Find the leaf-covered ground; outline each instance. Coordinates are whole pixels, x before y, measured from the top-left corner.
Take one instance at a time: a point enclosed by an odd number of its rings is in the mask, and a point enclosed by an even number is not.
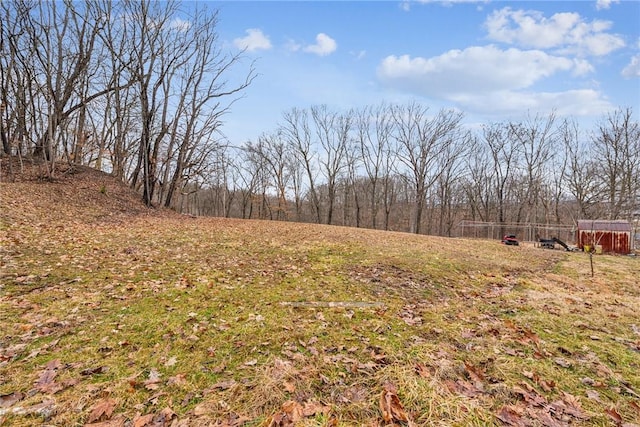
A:
[[[52,183],[28,181],[0,184],[0,425],[113,426],[361,426],[406,425],[429,426],[627,426],[640,425],[640,258],[618,256],[594,256],[595,278],[591,277],[588,255],[523,247],[507,247],[492,241],[451,239],[306,224],[198,218],[145,210],[127,190],[105,175],[81,169]]]

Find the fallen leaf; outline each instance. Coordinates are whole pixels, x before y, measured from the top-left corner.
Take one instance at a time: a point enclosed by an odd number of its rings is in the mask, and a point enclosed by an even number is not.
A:
[[[213,389],[222,390],[226,390],[236,385],[237,383],[235,380],[231,379],[228,380],[220,381],[212,385],[208,390],[215,390]]]
[[[425,365],[420,363],[417,363],[414,367],[415,370],[418,375],[423,378],[430,378],[432,375],[429,368]]]
[[[62,386],[54,381],[54,380],[57,375],[57,371],[54,369],[50,369],[46,368],[41,374],[35,386],[36,390],[37,390],[43,393],[48,393],[52,394],[57,392],[61,390]]]
[[[288,392],[290,393],[294,393],[296,389],[296,387],[294,383],[289,381],[284,381],[283,384],[284,389]]]
[[[444,383],[447,388],[450,392],[462,395],[471,398],[483,393],[483,391],[479,389],[475,386],[469,382],[464,380],[458,380],[454,381],[450,380],[445,380]]]
[[[587,390],[586,393],[587,397],[592,400],[594,400],[600,402],[600,396],[598,392],[594,390]]]
[[[93,406],[87,420],[88,423],[93,423],[97,421],[105,420],[110,418],[116,405],[116,401],[112,399],[108,398],[100,401]]]
[[[177,362],[177,358],[175,357],[171,357],[171,358],[167,360],[167,362],[163,365],[166,367],[170,367],[175,366]]]
[[[19,392],[15,392],[10,394],[4,395],[0,395],[0,408],[5,408],[11,406],[24,398],[23,394]]]
[[[391,383],[386,383],[384,389],[380,396],[379,404],[383,419],[386,423],[405,422],[411,426],[413,424],[403,407],[397,394],[397,387]]]
[[[184,374],[178,374],[175,376],[171,377],[167,379],[167,385],[183,385],[187,382]]]
[[[322,404],[318,402],[312,401],[314,402],[305,402],[303,409],[303,416],[308,417],[314,416],[318,414],[324,414],[324,415],[328,414],[331,408]]]
[[[86,424],[85,423],[84,427],[124,427],[126,423],[126,418],[122,415],[117,415],[117,416],[109,420],[94,423]]]
[[[295,401],[289,400],[282,405],[281,410],[277,412],[266,420],[263,426],[270,427],[293,427],[304,418],[304,409],[301,404]]]
[[[147,390],[156,390],[159,388],[160,378],[160,373],[155,369],[151,369],[147,380],[144,381],[144,385]]]
[[[476,387],[481,390],[483,389],[483,383],[485,376],[483,372],[468,362],[464,362],[465,369]]]
[[[511,406],[503,406],[500,410],[496,415],[496,417],[509,426],[522,427],[529,425],[522,420],[522,414],[513,407]]]
[[[134,418],[133,423],[133,427],[145,427],[151,423],[153,419],[154,415],[155,414],[146,414],[148,415],[139,416]]]
[[[80,372],[81,375],[86,376],[104,373],[108,370],[108,368],[104,366],[97,366],[99,367],[89,368],[85,369]]]
[[[170,407],[165,407],[161,412],[154,417],[154,426],[164,427],[170,425],[172,420],[178,416],[174,412]]]
[[[563,358],[557,357],[558,358],[554,358],[554,362],[558,365],[565,368],[568,368],[572,366],[570,362]]]
[[[523,400],[528,404],[534,406],[540,407],[547,404],[547,401],[544,397],[537,393],[534,388],[527,385],[529,384],[523,383],[523,387],[518,386],[514,386],[513,391],[518,394],[522,396]]]
[[[623,419],[614,407],[605,409],[605,413],[618,425],[622,424]]]

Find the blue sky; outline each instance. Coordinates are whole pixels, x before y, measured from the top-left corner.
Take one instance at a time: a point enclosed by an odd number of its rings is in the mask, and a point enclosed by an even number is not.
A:
[[[640,112],[640,1],[491,1],[453,0],[447,1],[209,1],[203,4],[219,11],[218,33],[223,51],[234,52],[245,48],[245,65],[254,60],[258,77],[226,117],[223,131],[233,145],[256,140],[261,133],[274,131],[286,110],[324,104],[339,111],[387,102],[417,101],[434,109],[455,108],[465,112],[465,122],[471,126],[495,121],[518,120],[528,114],[547,114],[555,109],[558,115],[576,117],[585,128],[591,127],[607,113],[618,107],[633,107],[636,118]]]

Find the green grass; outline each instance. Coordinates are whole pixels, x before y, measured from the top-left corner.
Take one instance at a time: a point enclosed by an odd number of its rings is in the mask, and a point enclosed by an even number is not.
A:
[[[612,425],[606,410],[614,407],[626,423],[639,422],[637,406],[640,389],[640,338],[634,328],[640,326],[640,292],[637,285],[638,260],[627,257],[596,257],[596,277],[591,279],[587,256],[526,247],[512,248],[492,242],[436,238],[333,227],[253,221],[139,217],[119,225],[87,222],[48,224],[45,235],[38,224],[3,224],[8,250],[3,256],[0,296],[0,397],[22,392],[22,400],[0,408],[0,425],[85,425],[95,404],[111,397],[116,403],[111,419],[133,420],[143,414],[158,414],[168,406],[179,419],[197,425],[242,416],[248,426],[262,425],[290,399],[301,403],[320,402],[331,410],[302,417],[299,425],[369,425],[383,422],[378,399],[386,382],[394,383],[405,411],[416,425],[501,426],[497,415],[504,406],[517,408],[536,425],[541,409],[526,402],[518,391],[525,383],[549,404],[574,396],[586,418],[562,415],[574,425]],[[63,388],[53,394],[38,389],[36,384],[49,361],[61,361],[55,380]],[[32,408],[51,398],[56,402],[49,414],[12,415],[12,408]],[[473,369],[483,377],[474,384]]]

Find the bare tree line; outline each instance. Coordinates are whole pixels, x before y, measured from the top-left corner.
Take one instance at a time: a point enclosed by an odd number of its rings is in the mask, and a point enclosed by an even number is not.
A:
[[[205,173],[210,161],[223,146],[220,130],[222,119],[233,102],[255,77],[253,65],[242,66],[242,53],[224,53],[215,33],[218,17],[217,11],[203,9],[193,10],[186,16],[179,2],[150,0],[113,2],[106,0],[87,2],[48,2],[17,0],[0,3],[0,137],[4,154],[43,160],[49,178],[55,177],[56,159],[110,171],[142,193],[145,203],[171,205],[176,194],[197,175]]]
[[[455,225],[462,219],[500,223],[569,224],[580,218],[632,219],[640,210],[640,127],[630,108],[616,110],[603,117],[595,129],[580,129],[574,120],[550,114],[530,116],[524,120],[490,123],[472,130],[464,124],[462,112],[445,109],[436,111],[420,103],[382,104],[339,112],[323,105],[285,110],[280,123],[253,141],[231,144],[221,133],[225,113],[256,76],[252,63],[244,64],[242,53],[225,53],[216,33],[218,11],[196,10],[185,16],[179,2],[138,1],[50,2],[20,0],[0,3],[0,136],[4,155],[42,160],[49,178],[56,177],[56,160],[92,166],[110,172],[140,192],[147,205],[162,205],[192,214],[311,222],[452,236]]]
[[[402,105],[383,104],[344,112],[332,111],[326,106],[313,106],[307,109],[294,108],[283,113],[282,122],[276,129],[229,151],[224,168],[213,173],[217,182],[203,181],[181,200],[182,210],[195,214],[301,221],[451,236],[456,224],[463,219],[501,224],[572,224],[578,219],[604,218],[632,220],[640,214],[640,127],[631,109],[619,109],[603,117],[596,129],[581,131],[575,121],[554,114],[529,116],[525,120],[492,123],[470,131],[463,123],[463,113],[451,110],[434,111],[423,105],[413,102]]]

